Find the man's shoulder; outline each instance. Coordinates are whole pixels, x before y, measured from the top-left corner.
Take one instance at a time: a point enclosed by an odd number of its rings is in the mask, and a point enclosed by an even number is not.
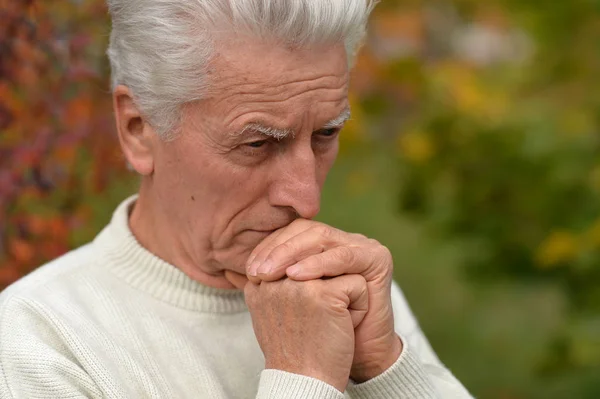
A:
[[[85,271],[97,264],[97,253],[92,243],[89,243],[65,254],[41,266],[29,274],[15,282],[0,293],[0,308],[6,307],[8,303],[35,301],[42,301],[55,299],[60,296],[60,292],[66,289],[73,288],[75,283]]]

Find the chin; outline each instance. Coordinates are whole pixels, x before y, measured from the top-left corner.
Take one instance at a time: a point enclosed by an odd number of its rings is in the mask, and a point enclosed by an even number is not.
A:
[[[235,240],[227,249],[223,249],[216,259],[218,269],[223,270],[228,270],[245,275],[246,273],[245,268],[248,258],[257,245],[272,233],[253,230],[245,230],[235,236]]]
[[[246,252],[246,256],[249,256],[256,246],[272,233],[271,231],[245,230],[237,235],[235,238],[235,244],[241,248]]]
[[[238,244],[233,250],[226,255],[221,257],[218,263],[218,269],[223,271],[228,270],[239,274],[246,275],[246,269],[245,269],[248,258],[257,244],[252,245]]]
[[[236,259],[232,259],[232,261],[227,263],[223,269],[228,270],[245,276],[246,274],[246,268],[245,270],[246,261],[249,255],[249,253],[248,252],[248,256],[236,257]]]

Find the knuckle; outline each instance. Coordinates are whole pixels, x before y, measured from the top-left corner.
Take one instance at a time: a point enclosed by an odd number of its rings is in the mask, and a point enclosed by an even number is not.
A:
[[[354,233],[353,232],[352,237],[358,240],[370,240],[365,235],[358,233]]]
[[[370,246],[373,248],[375,253],[379,256],[383,258],[386,258],[391,259],[392,256],[391,253],[387,247],[378,241],[374,239],[370,238],[369,241]]]
[[[386,261],[391,264],[393,259],[391,251],[385,246],[381,245],[380,248],[381,255],[384,261]]]
[[[297,245],[293,243],[292,239],[289,241],[285,242],[278,246],[278,247],[274,249],[277,250],[277,254],[286,255],[293,252],[297,250]]]
[[[367,281],[363,276],[359,275],[357,276],[360,278],[355,279],[354,284],[354,286],[359,294],[360,298],[361,297],[365,295],[368,295],[369,290]]]
[[[369,244],[370,245],[374,247],[379,247],[383,245],[377,240],[372,238],[368,238],[367,240]]]
[[[267,256],[266,260],[276,262],[286,257],[290,254],[294,252],[295,248],[293,244],[289,242],[285,242],[274,248],[268,256]]]
[[[367,281],[366,278],[362,275],[358,274],[353,275],[355,276],[357,284],[365,287],[366,289],[367,285]]]
[[[335,233],[334,229],[324,224],[320,224],[314,227],[314,230],[315,228],[317,234],[318,234],[323,238],[327,240],[333,238]]]
[[[381,245],[377,250],[376,254],[378,262],[384,267],[386,271],[391,273],[393,269],[393,257],[389,249],[385,246]]]
[[[351,263],[353,263],[356,257],[356,256],[352,248],[345,246],[340,246],[342,247],[338,247],[338,255],[340,259],[344,262]]]
[[[311,272],[318,272],[323,271],[327,260],[322,256],[315,256],[307,258],[300,260],[303,270]],[[307,281],[303,281],[306,283],[312,282],[312,279]]]

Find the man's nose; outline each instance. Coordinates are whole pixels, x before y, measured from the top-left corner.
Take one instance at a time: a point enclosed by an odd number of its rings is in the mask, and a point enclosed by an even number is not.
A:
[[[287,207],[293,208],[300,217],[307,219],[312,219],[319,213],[321,189],[317,176],[317,163],[312,148],[295,151],[291,154],[282,157],[276,170],[273,171],[275,177],[270,189],[270,202],[272,206]]]

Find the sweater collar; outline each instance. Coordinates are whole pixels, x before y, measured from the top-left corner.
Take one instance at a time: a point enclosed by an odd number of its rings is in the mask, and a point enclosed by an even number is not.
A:
[[[110,222],[96,238],[92,244],[100,248],[108,270],[116,275],[124,282],[137,289],[145,292],[160,300],[181,308],[195,311],[213,313],[233,313],[247,311],[243,293],[238,290],[222,289],[205,286],[193,280],[175,266],[163,260],[150,252],[139,243],[133,234],[129,226],[129,214],[137,198],[136,194],[123,201],[116,209]]]

